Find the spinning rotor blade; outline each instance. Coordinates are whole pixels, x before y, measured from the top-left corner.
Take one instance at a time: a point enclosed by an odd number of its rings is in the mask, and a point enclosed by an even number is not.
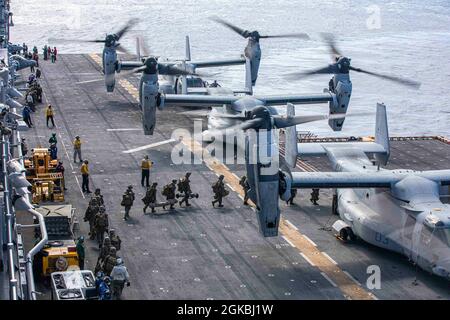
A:
[[[287,77],[288,79],[293,80],[310,76],[318,74],[334,74],[339,72],[338,66],[334,65],[330,65],[326,67],[313,70],[304,72],[296,72],[288,74]]]
[[[372,72],[350,66],[349,69],[353,71],[370,75],[383,79],[384,79],[395,82],[399,84],[411,87],[415,89],[419,89],[421,85],[421,83],[416,81],[400,77],[387,75],[379,73]]]
[[[291,34],[270,35],[265,35],[259,37],[261,38],[296,38],[300,39],[309,40],[310,38],[308,34],[304,33],[293,33]]]
[[[119,44],[116,48],[116,50],[122,53],[128,54],[129,55],[133,55],[133,53],[132,53],[127,49],[121,45]]]
[[[210,18],[212,20],[221,24],[235,32],[245,38],[252,36],[252,33],[251,31],[242,29],[218,17],[215,16]],[[304,39],[306,40],[311,38],[305,33],[293,33],[291,34],[267,35],[257,36],[260,38],[295,38]],[[258,32],[253,32],[254,33],[258,34]]]
[[[226,135],[231,133],[235,133],[239,131],[244,131],[250,129],[257,129],[259,126],[264,120],[260,118],[255,118],[257,119],[253,119],[245,121],[239,124],[222,129],[216,129],[208,130],[209,134],[214,136],[215,135]]]
[[[105,43],[105,40],[92,40],[74,39],[70,39],[54,38],[50,38],[48,39],[49,43],[71,43],[75,42],[84,43]]]
[[[121,72],[121,73],[116,76],[113,74],[108,75],[105,77],[109,77],[122,78],[139,72],[145,70],[146,66],[142,66],[131,70]],[[99,79],[96,79],[84,81],[77,82],[76,84],[83,84],[92,83],[96,82],[105,81],[104,77]]]
[[[165,75],[192,75],[199,76],[199,74],[197,73],[191,72],[172,65],[164,65],[162,69],[161,67],[161,75],[163,71]]]
[[[336,45],[335,37],[333,34],[329,33],[322,33],[321,35],[324,40],[327,44],[329,48],[331,54],[338,57],[343,56],[343,55]]]
[[[150,56],[151,55],[151,51],[148,46],[146,42],[147,41],[144,41],[143,37],[139,36],[138,38],[139,40],[140,46],[142,50],[144,57]]]
[[[136,25],[139,21],[138,19],[130,19],[124,27],[123,27],[117,32],[114,34],[118,37],[115,38],[118,40],[131,28]]]
[[[122,78],[133,74],[138,73],[145,70],[148,67],[144,65],[133,69],[121,72],[117,75],[118,78]]]
[[[247,30],[242,29],[220,18],[216,16],[212,16],[214,17],[210,17],[210,19],[216,22],[221,24],[235,32],[245,38],[246,38],[249,36],[250,32]]]

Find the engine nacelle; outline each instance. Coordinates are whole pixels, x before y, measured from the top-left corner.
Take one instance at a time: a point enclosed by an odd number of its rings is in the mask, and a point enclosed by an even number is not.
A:
[[[249,59],[250,63],[251,77],[253,87],[254,86],[258,77],[258,75],[261,59],[261,49],[259,43],[251,40],[250,38],[248,44],[246,47],[244,52],[245,56]]]
[[[143,75],[143,78],[141,82],[140,99],[140,103],[142,111],[142,118],[144,133],[146,135],[152,135],[156,124],[156,108],[162,106],[164,102],[164,99],[160,93],[158,83],[152,76],[147,75]]]
[[[103,52],[103,70],[105,78],[105,84],[107,91],[108,92],[112,92],[114,91],[115,83],[115,75],[117,67],[117,54],[115,50],[111,48],[105,48]]]
[[[249,195],[250,199],[257,205],[257,216],[261,232],[264,237],[274,237],[278,235],[278,229],[279,225],[280,213],[278,202],[279,188],[279,177],[277,163],[271,163],[267,165],[262,165],[259,156],[260,149],[269,149],[272,147],[263,141],[259,141],[259,136],[256,144],[247,136],[246,141],[245,156],[246,160],[247,176],[250,186]],[[258,161],[254,161],[255,157],[258,157]],[[271,140],[270,144],[274,144]],[[271,167],[268,172],[269,165]]]
[[[334,86],[332,93],[334,94],[334,101],[329,103],[329,109],[330,115],[337,114],[346,114],[349,104],[352,92],[352,82],[350,81],[349,74],[336,74],[332,79]],[[329,119],[329,126],[335,131],[341,131],[345,120],[344,118],[341,119]]]

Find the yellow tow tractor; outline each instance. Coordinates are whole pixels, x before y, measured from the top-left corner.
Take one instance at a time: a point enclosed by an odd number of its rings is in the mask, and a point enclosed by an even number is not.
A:
[[[44,148],[34,148],[32,151],[32,156],[24,161],[24,165],[26,170],[26,177],[32,186],[32,203],[39,203],[48,201],[57,202],[64,202],[64,177],[62,173],[56,171],[58,160],[52,160],[48,149]]]
[[[74,211],[71,205],[45,205],[37,207],[36,210],[41,213],[44,217],[47,232],[49,241],[47,245],[42,249],[40,253],[36,255],[34,265],[37,272],[44,277],[49,277],[51,273],[75,270],[79,270],[79,265],[78,256],[76,248],[76,244],[73,238],[73,229],[75,220]],[[37,234],[38,240],[41,236]]]

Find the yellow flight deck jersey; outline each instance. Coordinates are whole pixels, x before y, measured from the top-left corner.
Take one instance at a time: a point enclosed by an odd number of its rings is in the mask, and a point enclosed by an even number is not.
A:
[[[149,160],[144,160],[146,159],[142,160],[141,166],[142,170],[149,170],[152,166],[151,161]]]
[[[76,138],[73,143],[75,149],[80,149],[81,147],[81,139],[77,140]]]
[[[53,108],[51,108],[47,107],[46,112],[46,116],[53,116],[54,114]]]
[[[89,174],[89,170],[88,165],[83,163],[83,166],[82,164],[80,171],[81,169],[81,174],[83,175],[87,175]]]

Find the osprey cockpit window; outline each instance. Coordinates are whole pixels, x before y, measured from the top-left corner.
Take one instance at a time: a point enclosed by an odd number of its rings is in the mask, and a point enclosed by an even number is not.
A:
[[[448,247],[450,247],[450,228],[443,228],[439,229],[436,229],[435,234],[437,238],[437,239]]]

